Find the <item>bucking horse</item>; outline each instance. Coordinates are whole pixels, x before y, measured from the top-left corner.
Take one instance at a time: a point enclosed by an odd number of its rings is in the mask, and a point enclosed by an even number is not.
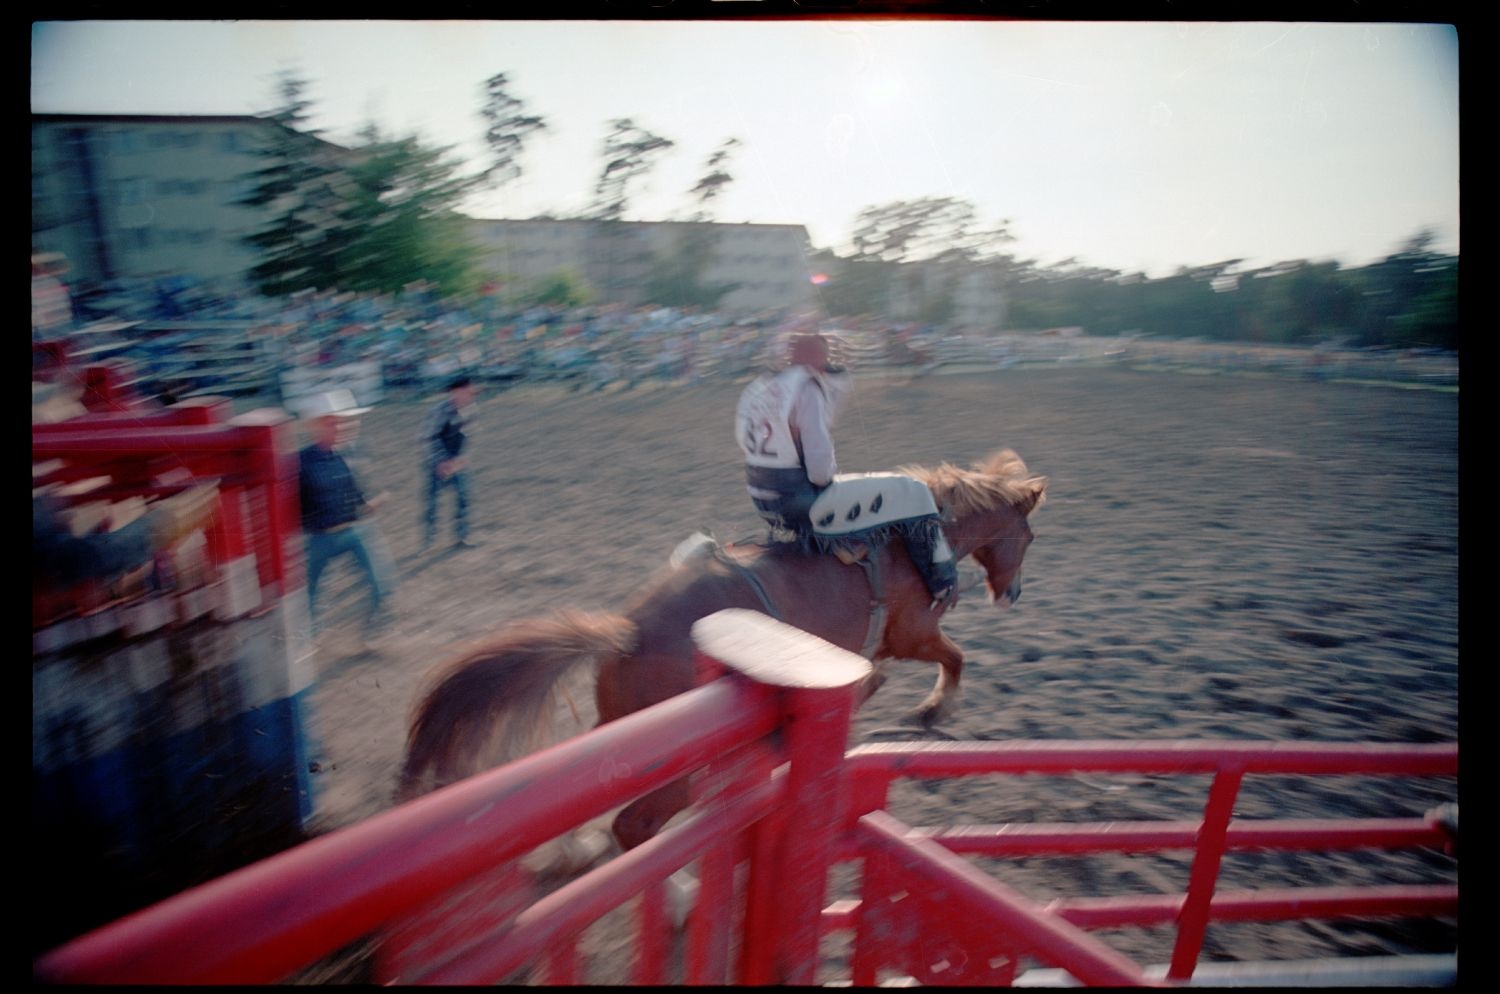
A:
[[[722,546],[707,539],[683,544],[666,567],[642,587],[621,614],[561,610],[556,616],[516,621],[435,670],[412,716],[397,800],[409,799],[520,757],[547,744],[564,679],[580,667],[592,667],[599,724],[606,723],[692,689],[696,676],[690,630],[695,621],[724,608],[746,608],[762,612],[875,662],[893,659],[937,663],[936,687],[908,717],[929,727],[946,715],[959,689],[964,653],[939,627],[949,604],[934,603],[905,545],[898,526],[849,532],[817,547],[798,541]],[[903,467],[892,474],[869,475],[919,480],[932,494],[943,535],[957,560],[972,558],[982,569],[991,603],[1009,604],[1019,596],[1022,561],[1033,536],[1027,518],[1044,500],[1047,479],[1031,473],[1014,451],[1002,450],[971,466]],[[612,833],[625,850],[654,836],[692,798],[686,777],[635,801],[615,816]],[[877,668],[859,690],[858,701],[866,700],[885,679]],[[880,496],[878,484],[843,492]]]

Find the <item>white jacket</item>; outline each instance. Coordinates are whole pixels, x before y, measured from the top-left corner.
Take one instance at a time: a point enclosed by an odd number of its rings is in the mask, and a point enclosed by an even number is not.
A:
[[[764,375],[745,387],[736,411],[736,437],[748,465],[780,469],[803,468],[811,482],[822,487],[838,472],[830,430],[853,384],[849,375],[820,372],[803,365],[794,365],[773,375]]]

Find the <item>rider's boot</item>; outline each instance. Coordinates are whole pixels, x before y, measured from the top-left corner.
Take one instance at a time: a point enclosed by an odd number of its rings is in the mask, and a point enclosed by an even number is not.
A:
[[[908,541],[913,561],[933,597],[933,606],[951,606],[957,600],[957,563],[938,522],[934,520],[926,523],[922,529]]]

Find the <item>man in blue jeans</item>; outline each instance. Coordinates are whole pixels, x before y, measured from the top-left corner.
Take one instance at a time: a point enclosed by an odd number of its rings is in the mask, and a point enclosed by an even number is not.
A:
[[[426,455],[426,482],[423,550],[430,547],[436,537],[439,494],[450,486],[455,492],[455,548],[474,548],[475,544],[468,540],[468,522],[467,461],[464,455],[469,418],[468,411],[475,397],[475,388],[469,375],[459,375],[449,382],[445,399],[433,408],[424,422],[422,440]]]
[[[380,635],[390,624],[383,610],[391,585],[379,560],[366,545],[360,528],[356,527],[362,517],[374,512],[385,500],[385,494],[366,500],[352,469],[338,449],[349,442],[358,429],[357,417],[369,408],[357,408],[349,390],[338,390],[314,396],[303,407],[303,417],[307,420],[312,442],[299,452],[299,485],[302,524],[306,539],[308,607],[317,628],[317,597],[320,578],[331,561],[351,554],[370,587],[365,633]]]

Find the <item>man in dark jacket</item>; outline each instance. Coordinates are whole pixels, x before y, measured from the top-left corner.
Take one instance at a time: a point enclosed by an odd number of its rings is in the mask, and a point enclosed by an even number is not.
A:
[[[459,375],[449,382],[445,399],[433,408],[424,423],[422,441],[425,453],[426,480],[423,549],[428,548],[436,538],[439,494],[443,489],[451,487],[455,494],[455,548],[473,548],[475,544],[468,541],[468,521],[467,460],[464,454],[467,437],[466,430],[470,421],[468,411],[475,397],[475,388],[469,375]]]
[[[391,583],[366,543],[359,524],[361,518],[375,511],[385,498],[385,494],[366,500],[354,473],[337,447],[346,443],[357,428],[357,416],[369,409],[355,407],[353,396],[348,390],[338,390],[312,397],[302,410],[313,441],[299,452],[299,490],[302,524],[306,539],[308,606],[316,627],[318,585],[325,568],[335,559],[351,554],[370,586],[366,634],[378,634],[389,624],[383,609]]]

